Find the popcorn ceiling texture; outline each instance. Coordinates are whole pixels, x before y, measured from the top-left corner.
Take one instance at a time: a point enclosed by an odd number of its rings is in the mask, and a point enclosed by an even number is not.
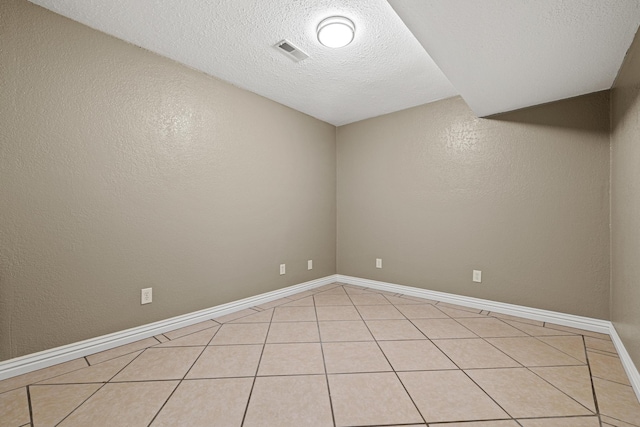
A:
[[[216,0],[163,0],[34,0],[33,2],[99,30],[177,61],[335,125],[339,125],[457,95],[456,91],[385,0],[353,0],[347,1],[325,0],[303,1],[277,0],[260,1]],[[321,19],[337,14],[347,16],[355,22],[357,36],[350,45],[340,49],[328,49],[317,42],[316,29]],[[308,59],[295,63],[274,49],[273,45],[286,38],[310,55]]]
[[[478,116],[485,116],[610,88],[627,49],[640,23],[640,3],[636,0],[517,1],[507,0],[468,1],[458,0],[390,0],[356,0],[270,1],[230,0],[164,0],[31,0],[63,15],[335,125],[342,125],[460,94]],[[356,37],[353,43],[343,49],[328,49],[317,42],[315,31],[320,20],[335,14],[347,16],[356,23]],[[296,64],[271,47],[286,37],[311,56]]]

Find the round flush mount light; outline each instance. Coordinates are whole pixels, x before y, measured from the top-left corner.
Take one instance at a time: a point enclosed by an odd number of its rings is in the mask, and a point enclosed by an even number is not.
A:
[[[334,16],[325,19],[318,24],[317,31],[317,35],[319,42],[325,46],[332,48],[340,48],[346,46],[353,40],[355,33],[355,25],[350,19],[339,16]]]

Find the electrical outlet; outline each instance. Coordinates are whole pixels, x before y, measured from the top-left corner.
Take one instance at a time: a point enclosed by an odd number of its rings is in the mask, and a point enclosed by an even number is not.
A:
[[[482,281],[481,274],[483,273],[479,270],[473,270],[473,282],[481,283]]]
[[[307,264],[307,268],[308,270],[312,270],[313,268],[313,260],[308,260]]]
[[[382,269],[382,260],[381,258],[377,258],[376,261],[376,268]]]
[[[286,265],[284,264],[280,264],[280,275],[285,275],[286,271]]]
[[[145,289],[141,289],[141,304],[148,304],[152,302],[152,288],[143,288]]]

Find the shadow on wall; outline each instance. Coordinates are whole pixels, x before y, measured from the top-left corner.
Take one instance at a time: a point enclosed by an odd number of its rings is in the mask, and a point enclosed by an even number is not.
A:
[[[616,87],[612,89],[612,93],[615,92],[615,95],[618,102],[611,104],[611,133],[615,132],[619,125],[627,121],[627,117],[632,109],[633,106],[637,105],[640,94],[640,82],[638,84],[627,86]]]
[[[519,123],[530,125],[560,128],[564,128],[605,135],[609,135],[609,124],[607,118],[601,114],[596,114],[599,110],[595,105],[594,108],[584,108],[586,102],[591,102],[599,105],[603,102],[609,103],[610,91],[606,90],[597,93],[601,96],[585,97],[577,97],[521,109],[510,112],[501,113],[485,117],[485,119],[490,120]],[[585,120],[584,114],[586,110],[594,112],[592,120]],[[577,107],[579,104],[580,108],[573,108],[573,103]]]

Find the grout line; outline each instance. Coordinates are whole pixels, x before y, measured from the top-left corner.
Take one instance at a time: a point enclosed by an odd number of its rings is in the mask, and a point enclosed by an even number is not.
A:
[[[612,341],[609,339],[604,339],[597,336],[590,335],[590,334],[607,335],[599,332],[590,331],[573,327],[565,326],[552,323],[548,322],[543,322],[545,328],[580,336],[587,336],[591,338],[600,339],[606,341]],[[571,329],[575,331],[582,331],[580,332],[574,332],[568,331],[565,329]]]
[[[555,368],[578,367],[585,367],[585,364],[575,365],[551,365],[531,366],[527,366],[520,363],[516,361],[521,366],[503,367],[497,367],[475,368],[469,368],[463,369],[468,371],[471,370],[475,371],[476,370],[489,370],[508,369],[512,369],[535,368]]]
[[[593,378],[597,378],[601,380],[607,381],[616,384],[621,385],[627,387],[632,387],[629,383],[625,384],[626,383],[621,383],[617,381],[602,377],[596,375],[592,375]]]
[[[587,356],[588,358],[588,354],[591,353],[598,354],[604,356],[611,357],[619,360],[620,359],[618,355],[614,353],[602,351],[597,349],[586,348]]]
[[[105,381],[92,381],[77,383],[79,382],[63,382],[46,384],[36,383],[30,385],[37,386],[55,386],[67,385],[90,384],[104,384],[113,382],[116,383],[125,383],[128,381],[112,381],[114,377],[118,375],[118,374],[132,363],[139,355],[128,362],[113,375]],[[59,377],[57,376],[43,381],[47,381],[54,378]],[[104,361],[100,363],[105,363]],[[62,374],[61,376],[66,374]]]
[[[594,401],[595,412],[580,402],[575,398],[552,383],[531,369],[535,367],[529,367],[525,366],[526,369],[533,374],[566,396],[584,408],[591,412],[595,415],[598,415],[598,409]]]
[[[586,341],[583,335],[582,337],[583,344],[585,347],[585,358],[587,362],[586,364],[589,374],[589,380],[591,385],[592,395],[596,412],[601,427],[602,425],[602,421],[599,406],[598,400],[594,385],[592,372],[589,359],[586,353]]]
[[[262,349],[256,368],[255,375],[253,376],[253,380],[248,397],[247,396],[247,401],[241,422],[241,427],[244,425],[252,395],[258,376],[258,373],[266,345],[269,334],[270,329],[275,311],[275,308],[272,313],[262,345]]]
[[[501,370],[526,369],[526,367],[508,367],[486,368],[477,368],[463,369],[457,368],[433,369],[423,369],[401,370],[394,371],[399,373],[434,372],[443,372],[460,370],[469,371],[496,370]],[[252,378],[256,375],[233,375],[235,376],[208,376],[185,379],[185,381],[207,380],[220,379],[235,379]],[[133,383],[156,382],[179,381],[179,378],[174,378],[170,379],[136,380],[116,381],[112,381],[108,384],[122,384]],[[321,373],[297,373],[295,374],[278,374],[258,375],[256,376],[260,378],[279,377],[314,376],[325,375]],[[331,373],[330,375],[374,374],[383,373],[389,373],[394,372],[393,368],[390,370],[374,371],[342,372]],[[77,385],[78,384],[100,384],[103,382],[90,382],[86,383],[67,383],[40,385],[32,385],[36,387],[45,386]],[[555,367],[563,368],[568,366],[550,366]],[[268,344],[271,345],[280,345],[278,344]]]
[[[414,324],[412,320],[407,318],[407,320],[423,334],[429,342],[440,351],[443,355],[449,359],[454,366],[461,372],[486,395],[508,416],[513,420],[515,420],[501,405],[468,375],[450,356],[443,351],[419,328]],[[464,328],[465,328],[475,335],[478,335],[472,331],[464,325],[456,321],[456,319],[449,317]],[[478,336],[477,338],[484,339]],[[520,363],[517,360],[516,363]],[[397,374],[394,368],[394,372]],[[399,379],[401,383],[403,382]],[[406,392],[410,395],[408,391]],[[447,314],[443,312],[443,314]],[[426,425],[426,419],[425,422]],[[413,397],[412,400],[413,402]]]
[[[222,326],[222,325],[237,321],[238,320],[252,315],[260,313],[262,310],[257,310],[256,311],[254,307],[250,307],[229,314],[224,316],[220,316],[217,318],[208,319],[215,322],[219,325]],[[241,311],[245,311],[246,310],[252,310],[255,312],[244,315],[232,319],[227,321],[221,322],[218,320],[216,320],[230,315],[238,313]]]
[[[621,359],[617,353],[591,348],[587,348],[587,351],[590,352],[601,355],[613,357],[619,360]]]
[[[504,355],[515,363],[520,366],[514,367],[499,367],[487,368],[489,367],[481,368],[468,368],[465,370],[475,370],[498,369],[516,369],[521,368],[526,366],[517,360],[513,357],[484,338],[480,337],[477,339],[480,339]],[[446,352],[438,347],[444,354]],[[437,343],[434,342],[434,345],[438,346]]]
[[[27,396],[28,408],[30,420],[29,424],[32,427],[34,426],[33,413],[30,391],[30,385],[26,386],[26,392]]]
[[[220,326],[213,334],[212,336],[203,347],[202,351],[201,352],[197,357],[195,360],[184,375],[181,381],[183,381],[189,373],[193,368],[202,355],[206,350],[211,342],[220,330]]]
[[[554,420],[559,419],[568,420],[580,418],[593,418],[597,415],[585,415],[575,414],[573,415],[556,415],[536,416],[532,416],[520,417],[517,419],[521,421],[524,420]],[[513,420],[516,421],[518,420]]]
[[[146,349],[140,351],[140,353],[127,363],[119,370],[112,376],[105,382],[110,382],[120,373],[130,365],[139,357],[143,354]]]
[[[531,333],[519,328],[520,327],[509,324],[513,327],[528,335],[528,336],[540,339],[541,338],[558,338],[563,337],[561,338],[572,337],[579,337],[583,335],[567,332],[563,334],[535,334]],[[530,325],[523,322],[519,322],[517,323],[522,323],[523,325],[534,326],[536,325]],[[560,331],[558,332],[562,332],[564,331]]]
[[[78,371],[93,366],[89,364],[87,359],[84,356],[83,359],[85,359],[85,363],[87,363],[87,366],[86,366],[66,372],[56,375],[42,379],[36,382],[27,384],[28,385],[37,385],[42,382],[51,380],[52,379]],[[4,392],[0,393],[1,394],[2,394],[11,390],[7,390]],[[19,388],[23,387],[21,386],[14,389],[11,389],[14,390],[18,388]],[[76,359],[74,360],[79,360],[80,358]],[[43,369],[47,369],[49,368],[45,368]],[[67,362],[62,362],[65,363]],[[52,365],[55,366],[57,365]]]
[[[154,379],[132,380],[118,380],[109,382],[104,384],[127,384],[142,383],[165,382],[172,382],[181,381],[181,379],[179,378],[166,378],[164,379]],[[90,384],[96,384],[94,383],[87,383]]]
[[[221,324],[216,324],[216,325],[193,332],[183,335],[181,335],[172,339],[168,338],[165,336],[168,340],[167,342],[161,342],[150,347],[152,347],[157,348],[163,344],[169,343],[189,336],[206,331],[210,329],[217,328],[215,327],[220,328]],[[174,347],[192,347],[190,346],[171,346]]]
[[[610,339],[605,339],[597,337],[589,336],[588,337],[592,339],[601,341],[606,342],[612,343],[612,340]],[[586,341],[585,342],[586,344]]]
[[[398,427],[410,427],[419,426],[417,427],[428,426],[425,424],[421,423],[415,424],[417,423],[396,423],[392,424],[386,424],[382,425],[378,424],[362,424],[350,425],[347,427],[383,427],[387,426]],[[446,422],[439,422],[437,423],[447,424],[452,423],[448,421],[444,421]],[[493,420],[486,420],[487,421],[495,421]],[[481,420],[484,422],[485,420]],[[455,420],[454,423],[456,423]]]
[[[108,383],[104,383],[99,387],[85,399],[79,404],[63,418],[55,426],[59,425],[83,405],[92,397],[105,387]]]
[[[515,421],[515,417],[513,416],[501,405],[485,390],[472,378],[470,377],[466,371],[461,369],[461,373],[462,371],[466,377],[481,390],[485,393],[485,395],[489,397],[500,409],[504,411],[504,413],[508,415],[511,419]],[[518,369],[520,368],[515,368]]]
[[[207,348],[207,346],[220,329],[220,327],[214,331],[214,333],[207,343],[207,345],[203,346],[202,350],[191,365],[186,371],[182,378],[178,380],[178,384],[177,384],[158,410],[149,423],[148,426],[150,426],[154,421],[183,382],[188,374]],[[194,332],[194,334],[200,332],[213,328],[206,328],[200,331]],[[186,334],[185,337],[193,334]],[[183,336],[176,338],[177,339]]]
[[[173,395],[180,385],[186,376],[193,366],[195,364],[206,348],[206,344],[200,353],[185,374],[182,379],[178,379],[178,383],[172,391],[156,413],[148,425],[151,425],[158,415],[162,410],[166,404]],[[219,328],[215,331],[213,336],[218,332]],[[212,329],[211,328],[207,328],[202,330]],[[176,338],[176,339],[184,337],[183,336]],[[145,382],[144,380],[139,382]],[[197,331],[196,333],[202,331]],[[187,336],[192,334],[187,334]],[[136,358],[140,356],[139,354]],[[213,337],[209,341],[210,342]]]
[[[62,423],[68,417],[85,403],[93,396],[97,393],[109,383],[121,372],[126,368],[143,353],[146,349],[145,347],[139,354],[126,364],[108,380],[105,382],[92,393],[78,405],[61,420],[60,420],[58,424]],[[117,358],[113,358],[100,363],[103,363]],[[130,352],[126,354],[131,354]],[[117,357],[122,357],[121,355]],[[127,355],[122,355],[125,356]]]
[[[474,335],[474,338],[484,338],[480,336],[475,332],[468,327],[458,321],[457,318],[450,318],[459,325],[470,332]],[[455,339],[454,337],[453,339]]]
[[[602,415],[612,419],[629,425],[638,427],[640,425],[632,423],[628,421],[621,420],[612,416],[604,414],[602,414]]]
[[[586,362],[583,362],[575,357],[571,355],[563,350],[552,345],[542,340],[540,336],[534,336],[531,338],[535,338],[538,341],[568,356],[577,361],[582,365],[586,365]],[[582,337],[583,347],[584,349],[584,336],[579,335],[575,335],[578,337]],[[585,355],[585,360],[589,359],[588,358],[586,354]],[[549,337],[543,336],[542,338],[547,338]],[[567,337],[565,336],[561,336],[565,338]]]
[[[182,380],[179,380],[178,383],[171,392],[160,407],[147,426],[149,426],[152,424],[159,414],[163,409],[168,401],[169,401],[176,391],[182,382]]]
[[[437,346],[437,344],[427,337],[427,338],[443,355],[449,359],[454,366],[461,372],[486,395],[506,414],[513,420],[516,419],[510,415],[496,400],[469,376],[467,372],[458,365],[450,356]],[[486,342],[488,342],[479,336],[478,338],[482,339]],[[486,369],[491,369],[489,368],[483,368]],[[425,336],[427,335],[423,333]],[[464,325],[461,326],[465,327]]]
[[[113,360],[120,357],[134,353],[138,351],[142,351],[155,346],[159,344],[154,344],[141,348],[136,349],[122,354],[119,354],[110,358],[96,362],[93,365],[89,363],[88,357],[98,354],[103,353],[128,345],[147,340],[155,337],[150,337],[135,341],[130,343],[100,352],[91,354],[86,356],[89,366],[93,366],[109,361]]]
[[[331,391],[329,382],[328,377],[328,373],[327,369],[323,343],[319,325],[320,323],[318,319],[317,307],[315,304],[315,299],[312,295],[312,300],[314,304],[313,306],[316,317],[316,322],[320,344],[321,352],[323,361],[323,365],[325,373],[325,380],[327,385],[327,389],[332,419],[333,425],[335,427],[337,426],[334,409],[333,406],[333,402],[331,396]],[[344,290],[344,287],[341,288]]]
[[[386,355],[383,350],[378,341],[375,337],[371,330],[359,311],[356,306],[356,311],[357,311],[366,327],[369,331],[373,338],[375,343],[392,370],[393,373],[398,381],[401,385],[417,412],[420,416],[424,423],[427,424],[426,420],[417,405],[413,398],[400,378],[398,374]],[[415,328],[421,333],[423,332],[416,327],[413,323],[409,321],[411,325]],[[353,301],[349,295],[349,299],[353,302]],[[408,320],[406,317],[405,315],[405,319]],[[405,314],[401,313],[403,316]],[[391,305],[395,308],[395,306]]]
[[[159,349],[166,349],[185,348],[200,347],[215,346],[213,345],[207,345],[199,344],[201,345],[192,344],[190,345],[176,345],[156,346],[150,348]]]

